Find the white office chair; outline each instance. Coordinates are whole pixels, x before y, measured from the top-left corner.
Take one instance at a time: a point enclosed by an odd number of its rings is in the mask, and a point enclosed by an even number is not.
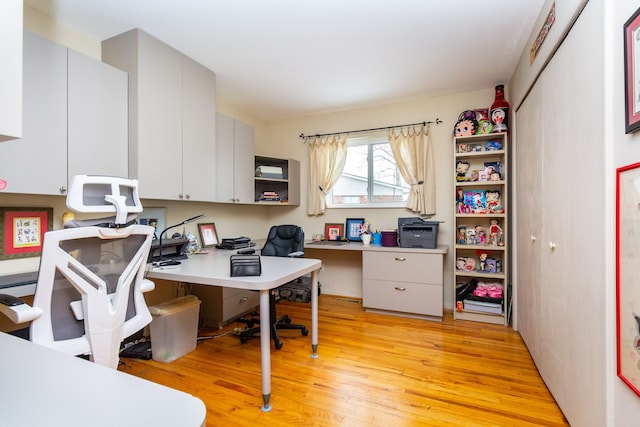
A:
[[[137,189],[138,181],[120,178],[80,175],[74,177],[70,186],[67,201],[68,208],[77,212],[115,212],[116,216],[94,220],[72,221],[65,224],[65,229],[45,232],[33,307],[7,296],[1,298],[0,310],[17,323],[31,321],[29,340],[71,355],[89,355],[93,362],[113,368],[118,366],[120,345],[123,340],[146,326],[152,319],[142,293],[155,289],[154,283],[144,278],[146,264],[154,231],[153,227],[136,224],[134,213],[142,211]]]

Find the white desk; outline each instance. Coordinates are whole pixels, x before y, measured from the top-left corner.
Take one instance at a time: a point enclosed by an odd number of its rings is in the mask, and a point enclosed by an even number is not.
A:
[[[146,277],[189,283],[255,290],[260,292],[260,313],[269,313],[269,290],[277,287],[308,273],[312,274],[311,307],[311,333],[312,357],[317,358],[318,330],[318,272],[322,264],[320,260],[304,258],[273,257],[269,256],[261,257],[262,275],[253,277],[231,277],[229,256],[236,251],[214,250],[207,254],[190,255],[188,260],[184,260],[180,266],[167,268],[152,268]],[[270,328],[268,315],[260,315],[260,332],[263,406],[262,410],[266,412],[271,411],[270,399],[271,393]]]
[[[0,424],[7,426],[53,426],[78,427],[82,426],[109,427],[120,425],[141,426],[205,426],[206,408],[201,400],[183,392],[56,351],[4,333],[0,333],[0,364],[1,380],[0,395]]]

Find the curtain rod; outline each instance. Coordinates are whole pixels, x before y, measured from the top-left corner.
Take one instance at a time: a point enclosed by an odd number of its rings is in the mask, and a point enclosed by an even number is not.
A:
[[[373,131],[389,129],[393,129],[403,127],[420,125],[425,126],[428,124],[441,124],[442,122],[438,117],[433,121],[426,121],[415,123],[400,125],[382,127],[366,129],[356,130],[341,132],[336,132],[320,134],[310,135],[305,135],[302,133],[298,136],[306,141],[307,139],[340,134],[349,133],[355,133]]]

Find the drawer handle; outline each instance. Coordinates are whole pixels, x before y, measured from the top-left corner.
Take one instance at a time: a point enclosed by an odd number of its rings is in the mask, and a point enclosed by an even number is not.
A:
[[[404,257],[395,257],[395,260],[398,261],[406,261],[406,258]]]
[[[404,287],[395,287],[395,290],[404,292],[405,290],[406,292],[406,288]]]
[[[240,299],[241,304],[243,302],[249,301],[248,300],[249,298],[248,297],[244,297]]]

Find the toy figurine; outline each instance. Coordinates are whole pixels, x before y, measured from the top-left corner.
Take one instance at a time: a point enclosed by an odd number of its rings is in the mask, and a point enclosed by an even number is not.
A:
[[[486,252],[481,252],[479,253],[480,267],[480,271],[485,271],[486,266],[486,262],[488,255]]]
[[[466,226],[459,226],[458,229],[458,243],[461,244],[466,244]]]
[[[467,181],[467,179],[466,174],[470,166],[471,165],[467,162],[459,161],[456,164],[456,180],[459,181]]]
[[[502,228],[499,225],[498,219],[492,218],[491,220],[490,218],[489,237],[490,241],[493,246],[501,245],[502,241],[501,237],[503,232]]]

